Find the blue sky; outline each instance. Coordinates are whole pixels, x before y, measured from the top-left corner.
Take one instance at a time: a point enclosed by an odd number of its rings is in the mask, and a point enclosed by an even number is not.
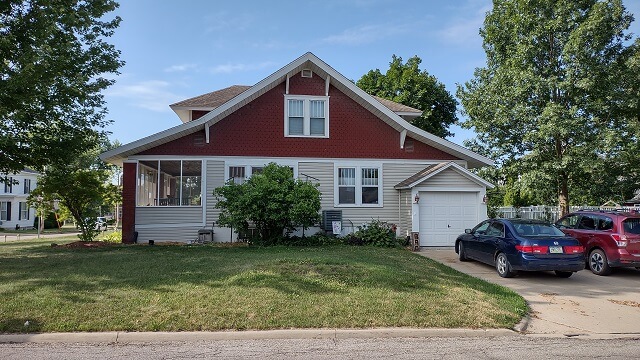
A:
[[[485,57],[478,31],[492,2],[488,0],[454,0],[448,1],[398,0],[250,1],[223,1],[189,0],[178,1],[130,0],[120,2],[120,7],[116,12],[124,21],[110,40],[122,53],[121,58],[126,62],[115,84],[105,92],[109,113],[107,117],[115,122],[106,129],[112,132],[110,139],[128,143],[182,123],[168,105],[178,101],[233,85],[253,85],[306,52],[311,51],[349,79],[357,80],[372,68],[385,72],[394,53],[404,59],[417,55],[422,59],[421,68],[436,76],[455,97],[456,85],[472,79],[474,68],[484,66]],[[475,135],[471,131],[453,127],[454,137],[448,139],[458,143]],[[640,1],[625,0],[625,6],[636,18],[640,18]],[[640,35],[639,20],[632,24],[631,31]]]

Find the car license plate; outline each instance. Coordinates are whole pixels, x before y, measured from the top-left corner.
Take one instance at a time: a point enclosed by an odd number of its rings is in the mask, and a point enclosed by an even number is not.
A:
[[[549,252],[552,253],[563,253],[563,250],[561,246],[550,246],[549,248]]]

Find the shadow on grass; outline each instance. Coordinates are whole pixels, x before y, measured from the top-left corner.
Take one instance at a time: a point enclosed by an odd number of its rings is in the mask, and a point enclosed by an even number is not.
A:
[[[399,292],[421,290],[442,294],[448,285],[463,284],[489,294],[504,295],[506,288],[474,278],[431,260],[400,249],[385,249],[339,246],[311,248],[226,248],[206,246],[159,246],[155,247],[119,245],[105,248],[77,249],[53,248],[46,246],[25,247],[15,252],[18,256],[0,255],[0,282],[26,282],[27,287],[51,286],[65,292],[80,292],[84,295],[102,289],[116,287],[136,288],[161,292],[168,291],[167,286],[172,286],[180,283],[216,287],[228,286],[253,287],[268,287],[286,293],[306,291],[316,293],[341,291],[347,286],[358,286],[378,288]],[[15,292],[29,291],[22,287]]]
[[[283,294],[316,296],[343,295],[353,289],[364,289],[403,294],[424,294],[424,301],[447,297],[451,288],[470,288],[496,298],[517,301],[518,296],[507,289],[466,275],[426,258],[402,249],[389,249],[343,246],[297,248],[277,247],[264,248],[246,247],[182,246],[157,246],[123,245],[101,248],[52,248],[48,244],[21,247],[11,251],[0,252],[0,284],[14,284],[7,286],[0,285],[0,299],[27,298],[33,293],[42,292],[61,302],[84,305],[104,301],[105,293],[112,294],[121,290],[122,297],[133,296],[138,292],[168,294],[193,291],[194,287],[210,288],[223,297],[229,288],[239,288],[243,294],[256,289],[268,289]],[[25,319],[15,316],[15,320],[0,320],[0,331],[23,332]],[[27,331],[36,331],[37,322]],[[124,297],[122,301],[125,306],[130,299]]]

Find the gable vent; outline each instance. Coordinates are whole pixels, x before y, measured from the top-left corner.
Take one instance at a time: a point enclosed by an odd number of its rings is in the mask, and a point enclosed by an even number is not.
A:
[[[301,76],[307,78],[311,78],[312,76],[312,70],[310,69],[303,69],[301,73]]]
[[[196,147],[204,147],[205,143],[205,138],[204,134],[195,134],[193,137],[193,145]]]

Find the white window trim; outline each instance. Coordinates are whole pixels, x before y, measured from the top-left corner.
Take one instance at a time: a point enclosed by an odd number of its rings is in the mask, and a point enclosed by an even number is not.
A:
[[[357,164],[344,162],[346,163],[334,163],[334,207],[339,208],[347,208],[351,207],[364,208],[379,208],[383,207],[383,198],[384,190],[383,183],[383,167],[381,163],[359,163]],[[338,169],[340,168],[355,168],[356,173],[355,192],[355,204],[339,204],[339,188]],[[378,169],[378,204],[362,204],[362,168],[373,168]]]
[[[225,184],[230,178],[230,167],[245,167],[245,181],[249,179],[252,174],[252,167],[261,167],[263,168],[270,163],[273,162],[281,166],[288,166],[293,168],[293,174],[295,179],[299,178],[298,177],[298,161],[272,161],[274,160],[266,161],[262,160],[246,159],[247,160],[225,161],[225,169],[224,178]]]
[[[285,110],[284,119],[284,136],[287,137],[320,138],[329,138],[329,96],[316,96],[294,95],[285,95],[284,105]],[[310,101],[319,100],[324,101],[325,121],[324,135],[310,135]],[[303,135],[289,135],[289,100],[301,100],[304,102],[303,107]]]

